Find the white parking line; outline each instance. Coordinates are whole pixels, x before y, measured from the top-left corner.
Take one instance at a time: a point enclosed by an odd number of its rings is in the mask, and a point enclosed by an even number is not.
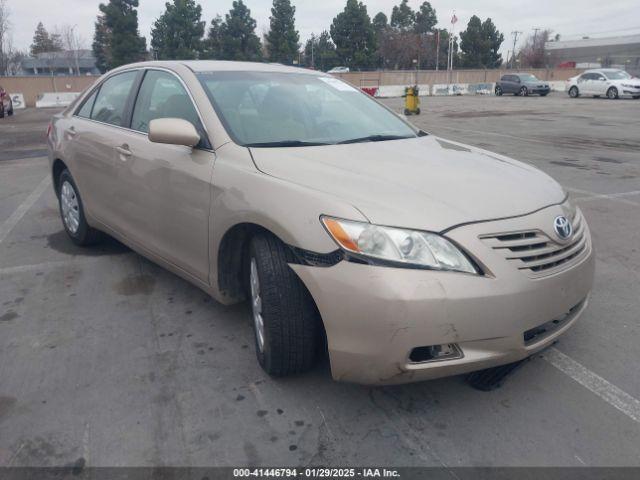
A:
[[[44,191],[50,184],[50,177],[47,175],[36,188],[18,207],[13,213],[0,227],[0,243],[2,243],[8,235],[33,205],[40,197]]]
[[[571,358],[561,352],[555,348],[550,348],[543,353],[543,357],[546,361],[595,394],[612,406],[623,413],[636,422],[640,423],[640,401],[609,382]]]

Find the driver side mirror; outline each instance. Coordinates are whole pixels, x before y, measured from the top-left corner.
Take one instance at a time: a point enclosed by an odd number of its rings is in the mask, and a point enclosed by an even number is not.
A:
[[[181,145],[190,147],[194,147],[199,143],[201,138],[193,124],[183,119],[177,118],[158,118],[150,121],[149,128],[148,137],[151,142],[164,144]]]

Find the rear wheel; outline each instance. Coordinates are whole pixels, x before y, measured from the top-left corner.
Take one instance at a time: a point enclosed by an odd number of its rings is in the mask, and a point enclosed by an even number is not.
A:
[[[260,365],[269,374],[275,376],[284,376],[307,371],[313,366],[317,354],[320,335],[320,319],[312,298],[302,282],[288,265],[291,260],[288,248],[274,236],[266,234],[259,234],[252,239],[249,250],[249,284],[257,358]]]
[[[636,99],[640,99],[640,96],[633,96],[632,98],[638,100]]]
[[[88,246],[97,243],[100,239],[100,232],[94,229],[88,225],[83,208],[83,204],[76,185],[69,171],[65,169],[60,175],[58,182],[58,195],[60,212],[64,228],[71,240],[76,244],[80,246]]]
[[[495,89],[495,95],[498,96],[502,96],[503,92],[502,88],[500,86],[496,86]]]
[[[568,93],[571,98],[576,98],[579,96],[579,92],[577,87],[576,86],[573,86],[569,89]]]
[[[619,95],[618,96],[618,91],[616,87],[610,87],[607,91],[607,97],[610,99],[617,99]]]
[[[543,97],[547,96],[549,94],[547,93],[541,93],[540,96]]]

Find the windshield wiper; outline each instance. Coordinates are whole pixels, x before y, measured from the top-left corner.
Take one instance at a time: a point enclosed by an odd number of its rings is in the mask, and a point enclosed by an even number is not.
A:
[[[383,135],[377,134],[379,135],[372,135],[358,138],[350,139],[338,142],[336,144],[345,144],[367,142],[375,142],[391,140],[397,140],[402,139],[415,138],[410,136],[392,135]]]
[[[254,147],[258,148],[262,147],[266,148],[273,147],[287,147],[308,146],[312,146],[329,145],[329,143],[319,142],[315,142],[296,140],[284,140],[282,141],[264,142],[250,143],[243,146],[250,147]]]

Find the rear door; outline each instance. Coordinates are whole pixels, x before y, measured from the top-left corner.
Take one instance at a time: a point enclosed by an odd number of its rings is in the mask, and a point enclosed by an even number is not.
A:
[[[117,155],[117,204],[118,228],[139,245],[204,282],[208,282],[209,264],[208,252],[209,212],[211,197],[211,179],[215,155],[212,150],[206,133],[190,94],[178,76],[169,71],[150,69],[144,75],[132,112],[130,127],[121,137]],[[194,148],[184,146],[153,143],[149,141],[147,134],[151,120],[159,118],[180,118],[191,122],[201,135],[201,143]]]
[[[593,94],[593,87],[592,83],[593,75],[592,73],[583,73],[578,79],[577,84],[580,94],[585,94],[589,95]]]
[[[113,194],[116,180],[114,147],[118,144],[118,137],[123,131],[122,126],[126,113],[128,101],[139,72],[134,70],[121,73],[108,78],[79,106],[71,120],[69,127],[64,132],[69,148],[68,154],[71,158],[72,172],[78,186],[86,208],[90,215],[108,226],[112,226],[115,220],[114,198]]]

